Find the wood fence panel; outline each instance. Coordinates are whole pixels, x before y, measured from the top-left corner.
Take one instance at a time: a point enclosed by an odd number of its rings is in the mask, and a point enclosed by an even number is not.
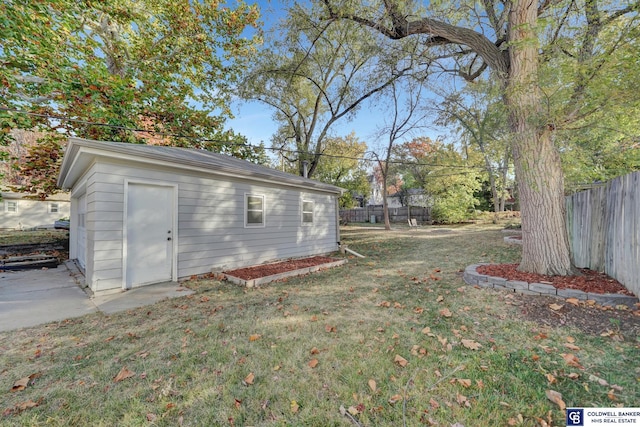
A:
[[[573,259],[576,266],[604,272],[617,280],[637,295],[640,295],[640,172],[635,172],[628,175],[614,179],[604,186],[595,188],[568,196],[566,200],[566,211],[567,227]]]
[[[362,208],[346,209],[340,210],[340,215],[341,221],[352,222],[370,222],[372,216],[375,216],[376,223],[384,222],[383,211],[382,206],[375,205]],[[398,223],[407,222],[409,216],[416,219],[419,224],[431,221],[430,209],[422,207],[400,207],[398,208],[389,208],[389,216],[390,222]]]

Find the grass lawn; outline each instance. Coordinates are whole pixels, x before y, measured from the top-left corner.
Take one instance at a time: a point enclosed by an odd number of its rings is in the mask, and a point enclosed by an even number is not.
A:
[[[341,239],[366,259],[353,258],[342,267],[252,290],[221,282],[206,279],[186,283],[196,294],[111,316],[98,314],[0,335],[0,425],[97,426],[430,426],[565,426],[564,411],[547,397],[548,391],[558,391],[568,407],[638,406],[640,399],[640,339],[620,333],[586,334],[572,327],[546,327],[524,320],[512,295],[470,287],[463,283],[460,270],[476,262],[518,262],[521,247],[504,244],[498,225],[472,225],[456,227],[426,227],[385,232],[374,228],[344,227]],[[33,375],[25,390],[9,392],[15,381]]]
[[[18,231],[13,230],[5,231],[0,231],[0,245],[13,245],[24,244],[47,243],[60,243],[68,240],[68,230],[62,230],[50,229],[48,230]]]

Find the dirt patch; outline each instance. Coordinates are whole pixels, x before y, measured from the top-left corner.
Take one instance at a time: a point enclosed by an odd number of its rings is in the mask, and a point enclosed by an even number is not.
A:
[[[636,339],[640,334],[640,306],[636,306],[636,311],[622,310],[590,303],[586,301],[580,301],[572,303],[559,300],[553,297],[527,295],[514,293],[507,296],[510,304],[520,307],[520,312],[524,319],[535,322],[546,327],[562,327],[569,326],[577,328],[587,334],[608,336],[620,340]],[[526,273],[516,271],[518,264],[493,264],[480,266],[476,269],[478,273],[531,283],[545,283],[550,284],[559,289],[576,289],[591,293],[609,293],[635,296],[616,280],[604,274],[585,269],[581,270],[583,276],[549,276]]]
[[[569,326],[574,327],[587,334],[604,336],[620,340],[637,340],[640,335],[640,307],[634,312],[596,305],[590,305],[581,301],[577,305],[560,301],[556,298],[541,296],[531,296],[519,294],[508,294],[510,303],[518,307],[523,318],[547,327],[557,328]],[[555,310],[550,307],[558,308],[559,304],[561,308]]]
[[[518,264],[492,264],[477,267],[476,271],[481,274],[497,277],[505,278],[508,280],[524,281],[530,283],[536,283],[551,284],[557,289],[575,289],[590,293],[604,294],[609,293],[636,296],[616,280],[610,277],[605,274],[586,269],[580,269],[583,275],[577,276],[550,276],[521,272],[517,271]]]
[[[233,270],[223,272],[226,274],[245,280],[251,280],[304,268],[313,267],[324,264],[334,262],[339,260],[333,258],[318,256],[308,258],[288,260],[281,262],[261,265]]]

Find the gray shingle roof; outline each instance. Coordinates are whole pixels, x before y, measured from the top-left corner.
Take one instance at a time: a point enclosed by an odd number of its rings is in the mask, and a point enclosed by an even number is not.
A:
[[[327,184],[269,168],[229,156],[204,150],[174,147],[99,141],[76,138],[70,138],[64,157],[58,180],[58,187],[67,188],[72,186],[79,171],[72,173],[72,169],[77,166],[74,160],[79,154],[91,152],[94,156],[123,157],[135,162],[152,163],[153,161],[169,163],[174,167],[182,169],[196,169],[214,174],[224,174],[252,180],[264,181],[340,194],[343,190],[339,187]]]

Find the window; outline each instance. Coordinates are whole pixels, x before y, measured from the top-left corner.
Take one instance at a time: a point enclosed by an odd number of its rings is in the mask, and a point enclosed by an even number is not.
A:
[[[7,201],[9,200],[5,201],[5,212],[13,213],[17,213],[18,212],[18,208],[17,201]]]
[[[59,213],[59,204],[55,202],[50,202],[49,205],[49,213]]]
[[[264,226],[264,196],[260,195],[255,195],[245,194],[245,226],[250,227],[255,227]]]
[[[313,201],[309,201],[303,200],[302,203],[302,222],[305,223],[313,223],[314,207],[314,203]]]

